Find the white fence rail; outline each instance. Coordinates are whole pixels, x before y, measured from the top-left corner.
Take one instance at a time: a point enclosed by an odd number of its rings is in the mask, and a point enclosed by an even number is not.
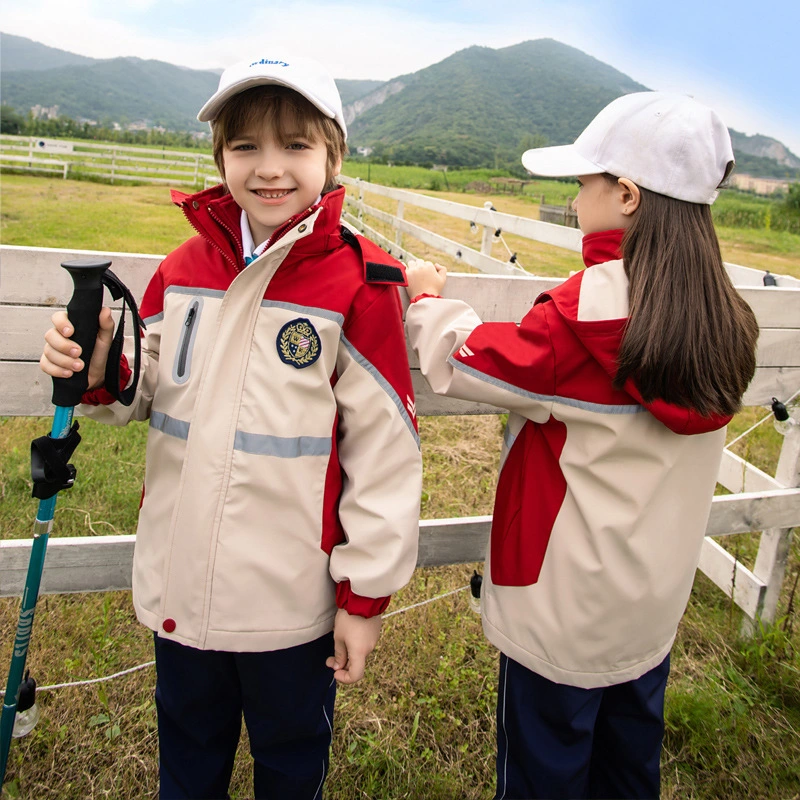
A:
[[[65,179],[69,177],[96,178],[115,182],[137,182],[203,188],[211,183],[218,182],[219,178],[212,156],[206,153],[109,144],[100,144],[82,140],[70,141],[45,139],[38,137],[3,135],[0,139],[0,166],[4,170],[15,170],[29,172],[47,172],[60,175]]]
[[[699,567],[752,619],[774,620],[792,528],[800,524],[800,425],[786,436],[775,476],[769,475],[730,452],[725,452],[718,480],[731,494],[714,498]],[[37,369],[42,340],[53,308],[65,305],[71,292],[71,281],[59,263],[86,255],[110,257],[115,271],[139,299],[161,256],[1,246],[2,274],[0,297],[0,415],[50,415],[50,381]],[[379,217],[392,225],[396,238],[417,239],[460,251],[462,262],[500,274],[450,274],[446,294],[469,301],[484,320],[520,320],[539,293],[559,283],[561,279],[532,277],[486,254],[440,237],[402,219],[403,205],[414,204],[429,210],[475,222],[493,234],[499,219],[505,231],[573,250],[580,249],[580,234],[572,229],[454,203],[410,192],[347,180],[358,192],[350,201],[347,220],[405,259],[413,257],[413,243],[392,241],[373,230],[368,222],[380,211],[367,203],[364,195],[371,192],[398,201],[399,214]],[[778,286],[763,286],[764,272],[730,264],[726,266],[740,292],[754,309],[761,328],[756,376],[745,397],[745,405],[768,405],[773,396],[786,400],[800,390],[800,280],[776,275]],[[130,588],[133,535],[50,539],[42,589],[45,594]],[[483,560],[492,518],[488,517],[421,521],[419,567]],[[498,413],[500,409],[434,395],[419,372],[415,353],[409,350],[419,415]],[[31,541],[0,541],[0,596],[21,594]],[[749,571],[712,538],[749,531],[762,532],[755,567]]]

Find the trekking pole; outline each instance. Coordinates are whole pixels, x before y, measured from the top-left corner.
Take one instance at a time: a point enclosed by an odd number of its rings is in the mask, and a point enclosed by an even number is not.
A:
[[[57,492],[72,486],[75,476],[75,468],[66,462],[80,441],[77,422],[73,423],[73,413],[88,385],[88,369],[97,336],[99,314],[103,304],[103,277],[111,262],[107,260],[81,259],[60,264],[70,273],[74,284],[73,295],[67,306],[67,312],[74,331],[72,339],[80,345],[84,369],[68,378],[53,378],[52,400],[55,408],[50,436],[32,441],[33,496],[39,498],[30,558],[20,609],[19,618],[0,721],[0,787],[4,781],[7,763],[21,689],[26,682],[23,677],[49,535],[52,529]]]

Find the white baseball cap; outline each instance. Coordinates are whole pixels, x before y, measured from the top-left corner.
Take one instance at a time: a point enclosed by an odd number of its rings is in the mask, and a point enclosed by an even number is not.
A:
[[[666,196],[694,203],[712,204],[718,195],[718,188],[727,176],[734,157],[728,129],[716,113],[688,96],[655,92],[643,92],[625,95],[611,102],[590,123],[572,145],[539,148],[526,151],[522,156],[522,164],[530,173],[553,177],[607,173],[629,179],[639,186]]]
[[[347,134],[340,95],[333,79],[321,64],[309,58],[282,58],[271,55],[236,63],[225,70],[220,77],[218,90],[206,103],[197,115],[199,121],[213,121],[225,103],[233,96],[249,88],[264,85],[284,86],[297,92],[307,99],[326,116],[335,120],[347,138]]]

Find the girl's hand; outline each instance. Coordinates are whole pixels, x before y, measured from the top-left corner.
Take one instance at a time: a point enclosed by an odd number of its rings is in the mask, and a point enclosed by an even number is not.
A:
[[[446,267],[429,261],[416,260],[408,263],[406,267],[406,274],[408,283],[406,290],[411,301],[420,294],[440,295],[446,282],[447,274]]]
[[[57,311],[52,316],[53,327],[45,333],[45,345],[40,361],[40,369],[51,377],[68,378],[84,369],[85,363],[80,359],[81,347],[71,340],[74,330],[65,311]],[[98,333],[88,372],[88,389],[94,389],[103,385],[105,376],[105,367],[115,327],[110,308],[104,307],[100,311]]]
[[[378,641],[382,621],[381,616],[366,618],[349,614],[345,609],[338,609],[334,625],[334,655],[326,659],[326,665],[334,670],[334,678],[341,684],[354,684],[364,676],[367,656],[371,653]]]

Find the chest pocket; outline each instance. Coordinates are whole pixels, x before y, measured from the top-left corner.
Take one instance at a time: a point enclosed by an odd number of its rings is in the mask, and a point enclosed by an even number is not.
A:
[[[191,372],[192,354],[203,306],[203,298],[194,298],[190,303],[185,314],[176,352],[173,370],[173,380],[178,384],[183,384],[189,379]]]

